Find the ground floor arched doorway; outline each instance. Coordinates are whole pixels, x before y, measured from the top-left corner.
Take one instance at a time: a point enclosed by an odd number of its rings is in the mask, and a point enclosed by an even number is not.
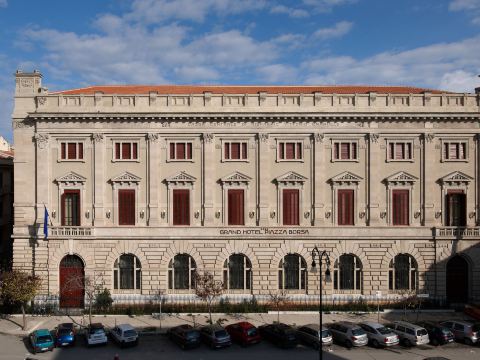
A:
[[[77,255],[67,255],[61,260],[59,269],[60,291],[60,308],[84,308],[84,298],[85,292],[84,288],[85,280],[84,265],[82,260]]]
[[[451,304],[454,303],[467,303],[469,296],[469,265],[467,261],[463,257],[456,255],[448,261],[446,268],[446,288],[447,302]]]

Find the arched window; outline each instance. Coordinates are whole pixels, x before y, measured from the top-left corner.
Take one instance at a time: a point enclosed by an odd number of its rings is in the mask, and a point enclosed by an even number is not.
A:
[[[389,267],[389,290],[413,290],[417,289],[418,266],[416,261],[411,255],[407,254],[399,254],[391,260]]]
[[[190,255],[186,254],[177,254],[170,262],[168,268],[168,288],[178,290],[187,290],[195,288],[195,280],[196,264],[194,259]]]
[[[245,255],[241,254],[232,254],[224,263],[223,277],[224,285],[225,289],[232,289],[251,290],[251,263],[249,259]]]
[[[335,261],[334,268],[334,290],[352,290],[361,291],[362,289],[363,276],[362,275],[362,265],[360,259],[356,256],[352,254],[343,254]]]
[[[279,264],[278,273],[279,289],[296,290],[302,290],[306,289],[307,275],[307,266],[306,262],[303,257],[297,254],[288,254],[281,260]]]
[[[123,254],[115,261],[114,266],[114,289],[141,289],[141,263],[135,255],[131,254]]]

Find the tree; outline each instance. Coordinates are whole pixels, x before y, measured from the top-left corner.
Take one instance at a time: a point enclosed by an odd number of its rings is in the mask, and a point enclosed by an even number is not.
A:
[[[40,277],[17,270],[2,273],[1,282],[1,294],[4,299],[13,303],[20,304],[23,318],[23,324],[22,329],[25,330],[27,326],[25,308],[28,302],[33,300],[40,289],[42,282]]]
[[[399,293],[400,298],[400,302],[402,306],[404,312],[404,316],[403,320],[407,320],[407,309],[412,309],[417,308],[421,300],[417,295],[417,294],[416,290],[411,290],[405,289],[407,290],[401,290]],[[417,321],[418,319],[418,312],[417,314]]]
[[[112,306],[113,302],[110,291],[106,288],[105,288],[100,292],[96,294],[95,303],[95,307],[101,311],[101,312],[105,312]]]
[[[207,271],[206,271],[201,275],[197,273],[195,275],[195,294],[202,300],[206,302],[208,308],[209,314],[210,323],[212,324],[211,308],[213,301],[217,298],[222,294],[224,289],[223,282],[215,279],[213,275]]]
[[[277,323],[279,323],[280,307],[282,305],[288,300],[288,296],[286,295],[286,291],[283,289],[281,289],[274,293],[270,292],[269,295],[269,302],[276,308],[277,312]]]

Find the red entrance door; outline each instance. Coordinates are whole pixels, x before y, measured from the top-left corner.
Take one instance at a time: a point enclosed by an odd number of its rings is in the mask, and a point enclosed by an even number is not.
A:
[[[72,255],[67,255],[62,260],[60,264],[60,308],[84,308],[84,282],[85,278],[84,271],[84,266],[82,261],[78,256]]]

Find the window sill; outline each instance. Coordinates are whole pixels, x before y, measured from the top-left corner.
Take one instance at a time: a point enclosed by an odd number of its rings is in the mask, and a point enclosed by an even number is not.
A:
[[[443,159],[440,161],[448,163],[449,162],[463,162],[467,163],[470,161],[467,159]]]
[[[414,163],[415,161],[415,159],[387,159],[386,161],[387,163],[394,162],[407,162]]]
[[[331,161],[332,163],[339,162],[360,162],[360,160],[358,159],[332,159]]]
[[[111,161],[112,163],[119,162],[135,162],[139,163],[141,162],[140,159],[112,159]]]
[[[75,162],[84,163],[86,162],[85,159],[57,159],[58,164],[59,163],[66,162],[68,163],[69,162]]]
[[[247,163],[251,161],[248,159],[222,159],[222,162],[243,162]]]
[[[292,162],[303,163],[305,162],[304,159],[277,159],[276,161],[277,163]]]
[[[196,162],[192,159],[167,159],[166,162],[168,163],[172,162],[173,163],[184,162],[188,163],[192,163]]]

